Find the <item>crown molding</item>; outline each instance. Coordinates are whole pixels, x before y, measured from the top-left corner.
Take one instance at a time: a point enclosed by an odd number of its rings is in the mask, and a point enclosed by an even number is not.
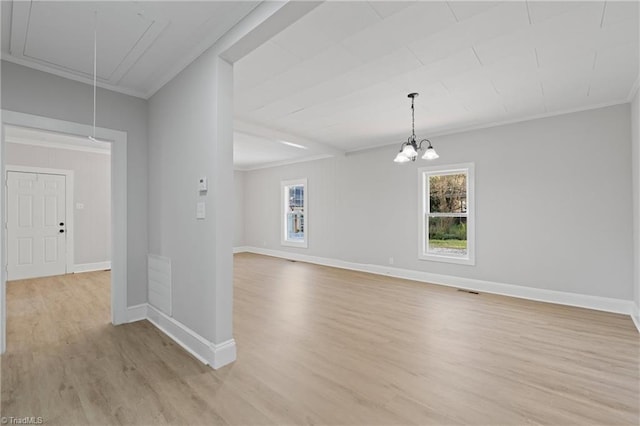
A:
[[[40,64],[36,62],[24,60],[3,52],[0,56],[2,60],[13,63],[33,69],[55,75],[64,78],[93,86],[93,80],[85,77],[80,76],[70,72],[61,70],[56,68]],[[142,92],[132,89],[102,82],[98,80],[96,84],[100,88],[143,99],[147,99],[147,96]]]
[[[630,103],[626,98],[617,100],[591,105],[551,112],[527,116],[501,121],[494,121],[482,124],[470,125],[457,128],[453,126],[439,129],[433,132],[427,132],[430,139],[437,137],[451,135],[490,128],[547,118],[608,107]],[[379,148],[399,145],[400,142],[396,141],[389,143],[383,143],[346,151],[346,154],[355,153]]]

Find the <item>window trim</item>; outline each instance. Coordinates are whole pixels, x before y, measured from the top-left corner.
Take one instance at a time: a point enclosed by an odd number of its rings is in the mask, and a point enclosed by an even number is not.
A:
[[[418,252],[418,259],[424,260],[458,264],[467,265],[475,265],[475,167],[474,163],[459,163],[459,164],[425,167],[418,169],[418,177],[419,181],[418,208],[419,231]],[[463,257],[451,256],[428,253],[428,239],[425,227],[426,223],[425,218],[429,213],[429,209],[428,176],[434,175],[459,173],[464,171],[467,175],[467,256]]]
[[[281,245],[285,246],[303,248],[308,248],[309,211],[308,198],[308,183],[307,178],[299,178],[301,179],[283,180],[281,181],[280,190],[280,203],[281,207],[280,212],[280,218],[281,228],[280,232],[281,238]],[[285,194],[285,188],[292,186],[298,186],[303,185],[304,223],[304,241],[293,241],[287,240],[287,225],[286,206],[287,200]]]

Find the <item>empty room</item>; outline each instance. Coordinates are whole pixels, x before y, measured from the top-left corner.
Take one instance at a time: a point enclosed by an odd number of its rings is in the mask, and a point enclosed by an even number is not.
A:
[[[6,1],[0,3],[1,66],[0,231],[0,421],[5,424],[109,425],[302,425],[637,425],[640,421],[640,12],[638,1],[83,1]]]

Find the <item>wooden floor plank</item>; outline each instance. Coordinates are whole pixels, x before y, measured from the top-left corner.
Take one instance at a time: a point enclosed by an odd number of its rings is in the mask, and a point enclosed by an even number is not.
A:
[[[457,424],[636,425],[640,423],[640,338],[628,316],[483,294],[474,295],[439,286],[249,254],[234,255],[234,334],[238,347],[238,361],[217,371],[203,365],[146,321],[114,327],[109,324],[109,272],[97,272],[7,283],[7,353],[1,357],[1,416],[43,416],[47,424],[302,425],[398,425]]]

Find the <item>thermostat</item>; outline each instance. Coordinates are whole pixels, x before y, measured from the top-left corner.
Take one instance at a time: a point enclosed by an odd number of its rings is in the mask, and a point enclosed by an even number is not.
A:
[[[201,191],[207,191],[208,189],[208,181],[206,176],[204,177],[200,177],[198,183],[198,190]]]

